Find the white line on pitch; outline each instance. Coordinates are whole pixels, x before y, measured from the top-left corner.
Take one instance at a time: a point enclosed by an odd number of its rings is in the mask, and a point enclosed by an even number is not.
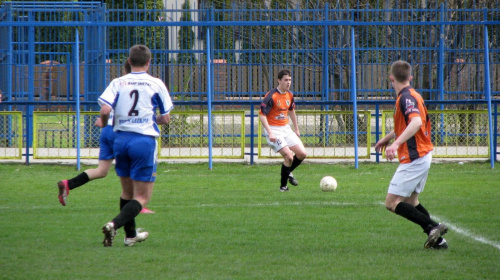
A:
[[[303,205],[310,206],[369,206],[378,205],[378,203],[363,203],[363,204],[347,202],[322,202],[318,201],[312,202],[306,202],[299,201],[295,202],[274,202],[266,203],[234,204],[219,204],[215,203],[207,204],[194,204],[178,205],[174,204],[170,205],[151,205],[151,207],[158,208],[222,208],[263,207],[293,206],[299,206]],[[47,209],[62,208],[59,206],[50,206],[46,205],[42,206],[37,206],[35,205],[28,208],[33,209]],[[4,206],[0,206],[0,210],[7,209],[13,209],[17,207]]]
[[[471,233],[467,230],[458,227],[438,217],[433,215],[432,217],[437,220],[443,221],[443,222],[449,229],[462,235],[473,239],[477,241],[494,247],[500,250],[500,244],[478,235]]]
[[[481,236],[470,233],[469,231],[458,227],[452,224],[447,221],[445,221],[441,218],[433,215],[431,217],[436,220],[441,221],[450,229],[462,235],[482,243],[485,244],[492,246],[500,250],[500,244],[487,239]],[[379,204],[384,205],[386,204],[383,202],[379,202]]]
[[[296,202],[279,202],[261,203],[239,204],[208,204],[186,205],[156,205],[152,207],[157,208],[163,208],[161,207],[170,208],[182,207],[197,208],[220,208],[243,207],[265,207],[288,206],[292,206],[309,205],[316,206],[314,205],[327,206],[357,206],[362,204],[346,202],[303,202],[300,201]],[[367,203],[362,205],[372,205],[374,204]]]

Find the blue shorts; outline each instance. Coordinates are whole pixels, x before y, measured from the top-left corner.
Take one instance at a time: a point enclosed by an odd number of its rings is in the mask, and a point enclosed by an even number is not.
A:
[[[113,147],[115,138],[115,134],[113,131],[113,127],[109,125],[108,125],[103,128],[102,128],[100,136],[100,142],[99,160],[109,160],[114,159],[114,151]]]
[[[115,169],[118,176],[123,177],[130,177],[133,181],[154,182],[156,178],[157,158],[157,142],[155,137],[131,132],[125,132],[119,131],[115,133],[116,137],[114,143]]]

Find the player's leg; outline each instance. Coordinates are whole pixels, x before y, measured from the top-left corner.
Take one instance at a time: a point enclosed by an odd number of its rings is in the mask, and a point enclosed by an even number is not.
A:
[[[299,184],[297,179],[293,176],[292,172],[298,167],[307,156],[307,153],[302,142],[299,137],[294,133],[296,132],[291,132],[285,139],[293,153],[294,153],[293,159],[290,168],[290,172],[289,181],[292,185],[296,186]]]
[[[420,179],[417,184],[415,190],[410,197],[404,201],[416,207],[415,208],[419,211],[432,220],[429,213],[425,207],[421,204],[418,198],[420,193],[423,192],[426,182],[428,174],[432,159],[432,154],[430,153],[418,160],[417,164],[413,167],[416,171],[413,172],[421,174]],[[433,228],[429,228],[423,231],[427,234],[428,238],[424,246],[427,248],[442,249],[447,249],[448,247],[447,243],[445,239],[440,236],[443,235],[447,232],[446,226],[440,224]],[[428,243],[436,243],[433,245]]]
[[[81,186],[92,180],[96,179],[103,178],[107,175],[111,167],[114,157],[113,142],[114,144],[115,134],[111,126],[107,126],[102,129],[99,142],[100,146],[99,153],[99,158],[98,167],[94,169],[88,169],[74,177],[70,179],[64,180],[59,181],[57,184],[59,191],[58,197],[61,204],[65,207],[68,194],[69,196],[69,191]]]
[[[105,246],[111,246],[112,242],[112,238],[108,238],[109,232],[108,228],[116,230],[125,225],[131,225],[135,218],[140,212],[143,206],[149,202],[156,177],[156,167],[157,147],[155,138],[148,136],[122,132],[117,137],[115,141],[116,161],[116,168],[117,174],[121,177],[129,177],[132,181],[121,179],[123,189],[122,198],[131,199],[123,207],[118,215],[110,222],[103,227],[103,231],[105,238],[103,242]],[[127,246],[131,246],[138,242],[145,240],[149,236],[147,232],[138,234],[131,238],[125,238],[124,243]],[[131,231],[131,228],[126,229]]]
[[[116,234],[116,230],[123,226],[126,234],[126,236],[135,236],[135,220],[130,218],[131,214],[134,218],[139,212],[135,216],[134,213],[138,203],[134,203],[133,198],[133,184],[131,179],[127,176],[121,176],[119,175],[122,187],[122,192],[120,196],[120,213],[111,221],[107,223],[103,226],[102,230],[104,234],[104,238],[103,243],[105,247],[112,246],[114,237]],[[117,169],[117,174],[126,174],[123,170],[121,173]],[[123,168],[124,165],[121,166],[116,168]]]
[[[422,158],[408,164],[401,164],[396,171],[390,184],[385,204],[387,209],[421,226],[425,233],[429,233],[429,237],[425,245],[426,248],[434,246],[440,236],[446,233],[447,229],[444,225],[439,224],[431,219],[430,217],[416,208],[419,202],[418,195],[423,189],[430,165],[429,158]]]
[[[284,146],[283,148],[278,151],[282,156],[284,160],[281,167],[280,187],[280,191],[288,191],[287,182],[289,178],[291,170],[291,166],[293,161],[293,153],[288,146]]]
[[[418,197],[419,193],[415,192],[404,202],[406,202],[415,206],[415,208],[430,219],[431,219],[430,215],[426,208],[419,202]],[[437,249],[447,249],[448,245],[446,241],[443,237],[440,236],[437,240],[435,245],[430,248]],[[429,233],[429,230],[424,230],[424,232],[428,237]]]
[[[386,197],[385,205],[388,210],[409,220],[421,226],[424,231],[428,231],[432,228],[438,225],[438,223],[434,222],[427,216],[415,208],[411,203],[405,202],[403,197],[392,193],[388,193]]]
[[[288,191],[287,182],[290,172],[290,167],[292,163],[293,159],[293,152],[289,148],[285,140],[282,132],[283,128],[279,127],[269,126],[276,138],[276,142],[271,142],[268,135],[266,135],[267,143],[275,153],[280,153],[284,160],[283,164],[281,165],[280,188],[280,192]]]
[[[122,192],[120,196],[120,212],[133,198],[134,193],[133,190],[133,182],[130,177],[120,177],[120,179],[122,187]],[[124,227],[125,234],[126,238],[134,238],[136,235],[136,230],[135,219],[133,219],[125,224]]]
[[[440,224],[434,221],[428,216],[415,207],[410,203],[406,202],[399,196],[392,194],[388,193],[386,199],[386,207],[393,212],[421,226],[424,232],[428,234],[428,238],[424,245],[425,248],[430,248],[436,246],[436,243],[440,247],[448,246],[446,244],[446,240],[443,244],[441,236],[447,232],[447,228],[442,224]]]
[[[120,212],[112,221],[105,224],[103,228],[103,232],[105,236],[103,242],[104,246],[112,246],[113,240],[117,229],[124,227],[126,238],[135,238],[136,234],[135,225],[135,218],[140,212],[142,208],[141,204],[136,200],[134,198],[134,185],[132,180],[128,177],[124,177],[120,176],[120,180],[122,184],[122,192],[120,196]]]
[[[145,207],[151,198],[154,182],[149,182],[133,181],[134,195],[132,201],[136,201],[140,203],[143,209]],[[147,239],[149,233],[145,231],[136,230],[135,225],[135,217],[131,221],[124,225],[126,232],[126,236],[124,240],[124,246],[132,246],[136,243],[141,242]]]
[[[122,193],[120,197],[120,214],[112,220],[113,228],[120,227],[122,223],[125,233],[124,246],[133,246],[137,242],[143,241],[147,238],[148,234],[147,232],[141,232],[136,230],[135,215],[132,219],[126,214],[131,212],[135,212],[134,209],[124,209],[130,202],[134,201],[134,181],[129,177],[120,177],[122,185]]]
[[[134,198],[132,199],[139,201],[142,207],[145,207],[150,200],[153,192],[154,182],[134,181]]]
[[[411,221],[420,225],[425,231],[431,224],[431,227],[437,225],[428,217],[416,209],[413,204],[409,203],[413,198],[413,201],[418,201],[418,196],[414,194],[415,185],[417,185],[415,178],[416,174],[411,172],[416,171],[412,169],[412,163],[407,164],[400,164],[397,169],[391,181],[386,198],[385,203],[386,208],[390,211],[406,218]]]
[[[112,165],[113,159],[109,159],[105,160],[99,160],[97,168],[93,169],[89,169],[84,172],[87,173],[89,180],[90,181],[103,178],[107,176]]]
[[[290,174],[289,181],[292,185],[296,186],[298,185],[298,181],[292,174],[292,173],[303,161],[306,158],[307,154],[303,145],[301,141],[299,144],[290,147],[294,154],[292,162],[290,169]]]
[[[102,231],[104,234],[104,238],[103,243],[105,247],[112,246],[116,230],[125,225],[126,223],[132,221],[128,218],[130,212],[134,212],[133,209],[134,201],[132,200],[133,196],[133,185],[130,179],[130,172],[131,164],[128,152],[131,139],[131,134],[127,133],[121,133],[116,137],[113,148],[116,153],[116,159],[115,170],[120,179],[122,186],[122,192],[120,196],[120,214],[114,219],[103,226]],[[119,216],[120,218],[116,220]]]
[[[106,177],[108,173],[110,168],[111,168],[113,159],[107,160],[99,160],[98,167],[94,169],[90,169],[86,170],[75,177],[67,180],[62,180],[57,183],[59,190],[59,196],[60,203],[64,206],[66,205],[66,201],[68,194],[69,196],[69,191],[81,186],[92,180]]]

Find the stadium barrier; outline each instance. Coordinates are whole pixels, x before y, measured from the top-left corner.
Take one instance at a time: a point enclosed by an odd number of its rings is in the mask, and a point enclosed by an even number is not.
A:
[[[252,7],[250,3],[232,3],[230,7],[205,6],[182,9],[132,8],[108,5],[98,1],[56,2],[8,1],[0,5],[0,91],[6,99],[0,105],[0,111],[22,111],[22,144],[27,164],[41,143],[47,146],[36,152],[36,157],[73,157],[73,152],[49,150],[59,145],[63,150],[84,146],[94,150],[99,133],[92,128],[94,115],[79,117],[80,112],[98,111],[97,98],[111,80],[119,75],[129,47],[122,42],[140,42],[149,46],[152,52],[150,74],[163,80],[168,87],[177,111],[191,110],[193,105],[208,111],[209,124],[215,116],[210,110],[245,110],[245,124],[251,132],[243,137],[217,137],[219,128],[209,126],[203,135],[208,133],[209,159],[219,143],[244,140],[244,154],[254,155],[255,117],[254,108],[275,83],[277,70],[288,67],[292,72],[294,98],[300,109],[321,111],[333,103],[340,104],[338,110],[352,112],[352,130],[355,165],[364,144],[361,111],[370,111],[375,125],[370,134],[372,143],[382,135],[380,125],[381,110],[393,105],[394,94],[387,76],[390,64],[399,59],[407,60],[414,66],[412,85],[431,106],[431,110],[487,110],[490,160],[492,168],[498,154],[498,105],[500,101],[500,50],[497,39],[500,33],[500,9],[473,4],[470,9],[461,9],[456,4],[425,1],[425,8],[416,7],[413,2],[375,4],[379,6],[351,7],[340,1],[337,5],[308,3],[292,7]],[[35,137],[34,113],[43,110],[76,112],[77,136],[68,136],[73,127],[57,127],[57,119],[40,120],[44,127]],[[226,144],[231,153],[217,152],[215,156],[242,157],[238,144]],[[468,145],[482,146],[482,136],[476,135],[465,141]],[[77,149],[77,158],[94,157],[93,150],[87,152]],[[351,157],[353,152],[346,151],[331,155]],[[194,157],[205,156],[203,149],[188,155]],[[174,143],[179,140],[173,138],[162,144]],[[346,128],[343,136],[350,138]],[[442,141],[442,131],[436,137]],[[319,144],[311,140],[311,146]]]
[[[22,112],[16,111],[10,112],[0,112],[0,159],[22,159],[23,135],[23,123]]]
[[[159,159],[176,158],[208,158],[209,154],[208,135],[209,135],[208,124],[208,113],[205,111],[180,111],[171,113],[171,120],[169,124],[161,126],[162,135],[160,143]],[[244,158],[245,154],[246,137],[245,133],[246,129],[245,115],[245,111],[212,111],[212,132],[213,136],[212,153],[213,158],[238,159]]]
[[[431,110],[428,111],[431,122],[432,133],[431,138],[434,146],[433,157],[436,158],[488,158],[491,152],[490,147],[488,123],[488,111],[484,110]],[[393,118],[393,111],[384,111],[382,114],[382,136],[392,130],[394,125]]]
[[[393,129],[392,111],[382,111],[379,118],[373,118],[373,111],[358,111],[357,125],[358,129],[358,143],[354,144],[353,111],[328,111],[298,110],[297,117],[302,139],[308,153],[308,158],[327,159],[354,158],[356,147],[360,158],[369,159],[374,153],[373,147],[376,141],[375,135],[383,136]],[[95,119],[100,116],[98,112],[80,112],[80,139],[77,139],[76,112],[50,112],[36,111],[33,116],[34,134],[33,159],[76,159],[79,151],[81,159],[98,159],[100,128],[94,126]],[[487,110],[429,110],[432,126],[432,140],[435,147],[434,158],[488,158],[491,152],[489,148],[488,115]],[[256,156],[260,159],[279,158],[279,154],[274,153],[267,145],[261,124],[256,115],[250,115],[245,111],[212,111],[213,137],[213,157],[221,159],[243,159],[245,155]],[[161,126],[161,137],[159,143],[159,159],[185,159],[194,158],[205,159],[209,158],[208,131],[208,115],[206,111],[181,111],[172,113],[171,124]],[[0,159],[20,159],[22,146],[22,112],[0,112],[0,133],[2,141],[0,145]],[[253,135],[248,133],[252,126],[257,127],[257,133]],[[257,153],[252,155],[250,147],[257,145]]]
[[[73,159],[77,158],[79,150],[81,159],[94,159],[98,158],[99,152],[99,146],[100,128],[95,126],[94,123],[99,116],[99,112],[80,112],[80,134],[80,139],[77,138],[77,123],[78,121],[76,112],[53,112],[37,111],[33,113],[33,159]]]
[[[297,111],[297,120],[302,140],[308,154],[308,158],[328,159],[351,158],[355,158],[354,128],[353,111]],[[370,158],[371,154],[370,147],[372,143],[371,138],[372,127],[375,127],[371,117],[371,111],[358,111],[358,141],[357,146],[359,158],[363,159]],[[258,124],[258,158],[281,158],[280,154],[273,151],[267,144],[263,132],[263,128],[260,121]]]

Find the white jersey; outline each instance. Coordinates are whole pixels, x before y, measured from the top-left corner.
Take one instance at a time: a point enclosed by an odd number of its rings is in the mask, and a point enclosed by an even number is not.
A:
[[[160,135],[158,126],[156,122],[155,112],[158,107],[160,115],[168,115],[173,108],[173,104],[169,94],[163,82],[159,79],[151,76],[145,72],[134,72],[115,79],[114,79],[101,95],[98,100],[100,106],[107,104],[114,109],[113,126],[113,131],[124,131],[133,132],[145,135],[150,135],[156,137]]]
[[[114,111],[112,110],[110,113],[107,125],[108,125],[112,126],[113,124]]]

